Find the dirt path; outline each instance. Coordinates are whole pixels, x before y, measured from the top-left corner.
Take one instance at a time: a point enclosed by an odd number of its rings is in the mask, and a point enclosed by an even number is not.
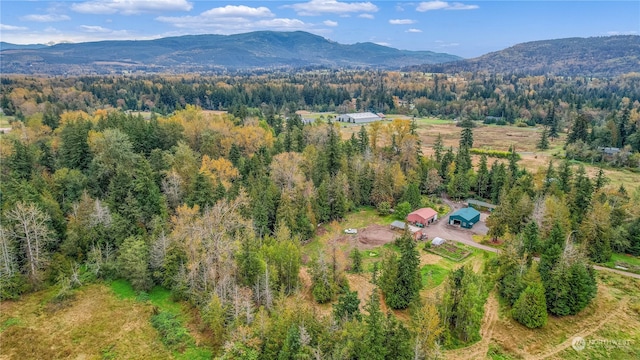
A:
[[[447,359],[484,359],[488,351],[492,336],[498,316],[499,305],[495,293],[492,291],[489,296],[485,305],[485,312],[480,332],[481,337],[480,341],[468,347],[446,352]]]
[[[626,306],[628,302],[628,298],[623,298],[616,309],[593,326],[589,326],[587,330],[579,332],[567,337],[567,340],[556,346],[554,348],[539,355],[525,356],[525,359],[530,360],[540,360],[547,359],[565,350],[572,346],[575,337],[586,338],[596,332],[607,323],[615,316],[627,310]]]

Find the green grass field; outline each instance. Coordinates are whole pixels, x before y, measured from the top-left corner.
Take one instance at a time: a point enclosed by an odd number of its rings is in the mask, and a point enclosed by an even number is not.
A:
[[[445,277],[449,274],[450,270],[449,270],[437,265],[426,265],[421,268],[421,275],[423,287],[425,289],[431,289],[440,285],[444,281]]]

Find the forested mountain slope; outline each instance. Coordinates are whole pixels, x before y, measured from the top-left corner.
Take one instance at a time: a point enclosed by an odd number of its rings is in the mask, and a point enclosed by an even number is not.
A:
[[[485,71],[493,73],[514,73],[532,75],[552,74],[570,76],[582,75],[587,76],[614,76],[640,70],[640,36],[632,35],[621,36],[578,38],[571,38],[537,41],[518,44],[503,50],[487,54],[476,58],[436,65],[429,64],[413,67],[409,69],[431,72],[455,73],[462,71]]]
[[[193,35],[142,41],[106,41],[56,45],[37,49],[18,49],[1,51],[2,73],[38,73],[42,74],[83,73],[103,73],[121,69],[161,72],[181,72],[217,70],[319,66],[335,67],[398,68],[404,66],[460,60],[458,56],[428,51],[405,51],[370,43],[359,43],[351,45],[340,44],[306,32],[284,32],[263,31],[232,35]]]

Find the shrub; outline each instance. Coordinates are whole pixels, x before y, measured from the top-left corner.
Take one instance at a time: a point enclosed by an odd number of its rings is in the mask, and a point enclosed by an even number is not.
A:
[[[185,348],[193,343],[193,340],[186,329],[176,315],[166,312],[160,312],[152,317],[151,322],[153,327],[157,329],[160,334],[162,342],[170,349],[177,350],[182,352]]]

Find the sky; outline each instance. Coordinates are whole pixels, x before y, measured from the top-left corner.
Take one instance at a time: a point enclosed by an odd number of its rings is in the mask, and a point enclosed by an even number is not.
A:
[[[444,52],[468,58],[503,49],[521,42],[571,37],[584,37],[629,34],[640,35],[640,0],[618,1],[525,1],[515,0],[493,1],[449,1],[435,0],[411,2],[387,1],[296,0],[286,1],[170,0],[103,0],[69,1],[0,0],[0,41],[18,44],[52,44],[62,42],[80,42],[106,40],[143,40],[190,34],[231,34],[262,30],[287,31],[307,31],[340,43],[372,42],[400,49]]]

